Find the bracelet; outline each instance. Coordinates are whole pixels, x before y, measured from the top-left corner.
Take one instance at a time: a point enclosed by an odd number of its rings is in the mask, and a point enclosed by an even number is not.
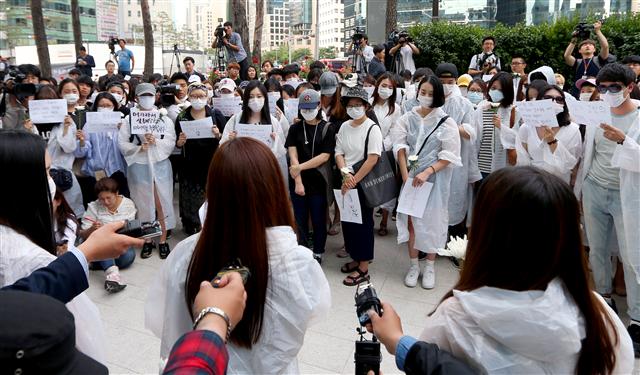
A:
[[[552,145],[557,143],[558,141],[559,140],[555,139],[549,142],[547,142],[548,145]]]
[[[625,138],[618,142],[617,143],[617,144],[622,145],[623,145],[624,141],[626,138],[625,136]]]
[[[432,169],[434,174],[437,172],[435,168],[432,166],[428,167]]]
[[[196,318],[193,325],[193,329],[195,330],[202,319],[209,313],[214,314],[220,317],[224,320],[227,325],[227,332],[225,340],[226,343],[229,339],[232,329],[233,328],[231,324],[228,316],[223,310],[216,307],[207,307],[202,310]]]

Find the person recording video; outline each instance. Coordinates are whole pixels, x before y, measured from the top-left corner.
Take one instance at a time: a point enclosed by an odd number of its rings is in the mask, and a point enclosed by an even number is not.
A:
[[[14,129],[27,130],[28,110],[28,100],[33,99],[39,86],[39,82],[41,77],[41,72],[39,68],[32,64],[21,64],[15,69],[9,72],[9,79],[4,83],[4,94],[0,96],[0,117],[3,129]],[[0,83],[0,91],[3,87]]]
[[[401,58],[401,68],[398,63],[395,67],[400,69],[393,70],[399,72],[403,70],[409,70],[413,74],[416,70],[415,63],[413,57],[414,54],[419,54],[420,50],[416,47],[412,40],[406,31],[398,33],[398,38],[396,42],[396,45],[389,50],[389,54],[394,57],[399,50]]]
[[[494,67],[501,71],[500,59],[494,52],[495,44],[495,38],[491,36],[487,36],[483,38],[482,43],[483,52],[472,57],[469,66],[468,74],[475,78],[482,78],[482,75],[486,75]]]
[[[215,45],[223,44],[227,50],[227,58],[228,62],[237,62],[240,66],[240,76],[242,81],[247,80],[247,71],[249,66],[249,62],[247,58],[247,54],[243,46],[241,36],[237,33],[233,31],[233,26],[231,22],[228,21],[223,24],[224,28],[224,36],[220,42],[218,35],[216,38]]]
[[[564,57],[565,63],[575,69],[575,79],[586,79],[589,77],[596,77],[601,67],[607,63],[609,56],[609,45],[607,39],[601,31],[602,21],[598,21],[592,25],[587,25],[583,23],[578,24],[572,34],[572,38],[564,53]],[[596,56],[596,42],[589,38],[591,29],[593,30],[597,38],[601,48],[599,55],[594,59]],[[576,44],[581,58],[576,59],[573,54]],[[578,39],[583,39],[579,44]]]

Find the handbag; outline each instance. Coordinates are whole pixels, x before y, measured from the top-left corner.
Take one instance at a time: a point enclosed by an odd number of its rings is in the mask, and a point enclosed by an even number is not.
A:
[[[392,151],[385,151],[383,146],[383,151],[376,164],[368,174],[358,183],[358,187],[361,191],[365,199],[365,204],[369,207],[374,208],[397,197],[398,193],[398,187],[396,183],[396,176],[395,161]],[[370,133],[374,126],[380,126],[374,123],[369,129],[365,140],[364,159],[353,165],[354,172],[357,172],[362,167],[368,156],[368,144]]]

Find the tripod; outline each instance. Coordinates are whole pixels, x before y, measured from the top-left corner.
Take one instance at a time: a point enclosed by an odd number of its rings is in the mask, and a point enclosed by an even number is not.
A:
[[[405,68],[404,69],[404,64],[402,60],[401,47],[397,50],[397,51],[393,57],[392,63],[391,66],[391,72],[400,75],[401,73]]]
[[[225,48],[223,44],[219,43],[218,43],[215,48],[215,53],[217,57],[217,63],[216,67],[218,71],[223,72],[225,71]]]
[[[171,63],[170,68],[169,76],[171,76],[172,72],[174,59],[176,60],[176,62],[178,73],[180,70],[180,53],[178,48],[178,44],[174,44],[173,49],[173,54]]]
[[[362,49],[360,43],[353,43],[351,52],[353,56],[352,68],[354,73],[358,74],[358,75],[366,73],[364,58],[362,53]]]

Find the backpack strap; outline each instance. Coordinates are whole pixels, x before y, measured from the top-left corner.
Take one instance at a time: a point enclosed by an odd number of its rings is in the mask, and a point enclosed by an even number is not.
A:
[[[427,136],[423,142],[420,148],[416,154],[417,155],[419,155],[423,149],[431,135],[450,117],[447,115],[441,118],[441,119],[433,130]]]

